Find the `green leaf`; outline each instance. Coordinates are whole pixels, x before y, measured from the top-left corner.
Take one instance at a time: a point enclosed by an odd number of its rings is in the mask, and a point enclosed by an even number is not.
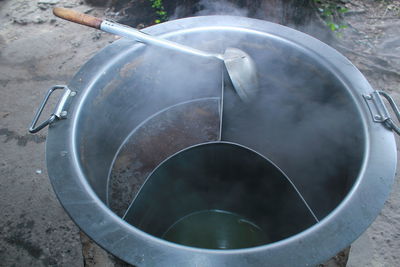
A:
[[[328,22],[327,25],[331,30],[331,31],[335,31],[340,27],[338,25],[332,22]]]

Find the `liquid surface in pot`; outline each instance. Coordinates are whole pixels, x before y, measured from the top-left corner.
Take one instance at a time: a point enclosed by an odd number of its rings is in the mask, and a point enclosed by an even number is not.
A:
[[[176,243],[188,246],[212,249],[236,249],[250,247],[260,245],[264,243],[268,243],[268,239],[264,231],[254,223],[237,214],[220,210],[204,210],[187,215],[176,222],[170,227],[162,237],[164,239]]]

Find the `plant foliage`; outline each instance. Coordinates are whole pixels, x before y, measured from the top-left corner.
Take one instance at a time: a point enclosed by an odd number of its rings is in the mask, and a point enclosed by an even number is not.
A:
[[[324,21],[328,28],[332,31],[336,33],[340,36],[340,30],[343,29],[347,28],[348,26],[344,24],[342,24],[342,15],[349,11],[345,6],[341,5],[338,1],[330,0],[314,0],[314,4],[315,3],[317,7],[321,17]]]
[[[165,10],[162,0],[149,0],[151,3],[152,8],[154,9],[156,14],[157,14],[157,18],[154,22],[156,23],[160,23],[165,21],[168,19],[168,15],[166,11]]]

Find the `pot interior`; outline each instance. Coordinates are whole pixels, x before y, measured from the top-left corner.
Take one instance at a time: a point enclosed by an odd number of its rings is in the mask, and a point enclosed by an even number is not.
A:
[[[109,63],[101,68],[84,99],[84,109],[79,110],[76,137],[76,144],[84,174],[96,194],[117,214],[122,217],[147,177],[164,160],[179,151],[194,145],[218,140],[235,143],[249,148],[270,160],[288,176],[319,220],[332,212],[345,197],[358,177],[364,154],[364,130],[360,113],[341,74],[315,53],[285,39],[258,32],[218,27],[171,33],[168,38],[203,50],[222,53],[226,47],[236,47],[248,53],[256,62],[260,85],[259,96],[250,104],[245,104],[237,97],[228,80],[225,82],[222,99],[223,67],[221,62],[181,54],[152,46],[136,45],[122,51],[120,55],[110,59]],[[305,224],[289,234],[294,234],[310,226],[314,222]],[[218,210],[222,208],[214,207],[203,210]],[[235,214],[244,215],[240,212],[227,209]],[[259,211],[261,216],[265,207],[261,207]],[[145,230],[157,236],[152,230]],[[277,240],[288,236],[282,235]]]
[[[161,163],[147,179],[125,214],[124,219],[131,224],[148,233],[175,243],[189,246],[212,249],[236,249],[262,245],[274,242],[296,234],[316,223],[316,218],[290,180],[284,175],[282,171],[265,158],[250,149],[232,143],[220,142],[213,142],[194,146],[179,152]]]

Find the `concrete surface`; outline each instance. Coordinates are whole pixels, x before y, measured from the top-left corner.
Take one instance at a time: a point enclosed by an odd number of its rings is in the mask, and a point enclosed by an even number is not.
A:
[[[95,31],[71,24],[55,20],[49,8],[42,9],[38,7],[38,1],[0,1],[0,214],[0,266],[83,266],[82,246],[78,229],[66,214],[56,198],[48,179],[45,164],[45,150],[46,130],[34,135],[27,133],[27,128],[44,94],[51,85],[66,83],[84,62],[111,40],[113,36],[98,39]],[[77,5],[78,1],[58,1],[83,11],[88,10],[87,6]]]
[[[27,129],[34,113],[48,87],[55,84],[65,84],[83,63],[103,47],[115,39],[115,37],[56,19],[51,15],[51,6],[55,3],[59,6],[73,7],[79,10],[102,16],[102,10],[90,8],[76,1],[50,1],[2,0],[0,4],[0,210],[0,266],[115,266],[105,252],[91,243],[85,236],[81,236],[78,229],[65,213],[54,195],[46,172],[44,152],[45,148],[46,130],[34,135],[28,134]],[[400,75],[393,74],[399,72],[400,56],[399,21],[397,17],[387,22],[383,31],[379,31],[379,22],[362,17],[365,12],[348,18],[356,30],[365,33],[348,32],[347,55],[364,73],[375,88],[388,90],[400,104]],[[381,214],[367,232],[352,245],[348,265],[352,267],[367,266],[387,267],[400,266],[400,188],[398,176],[392,192]],[[372,1],[352,1],[362,8],[371,8],[372,16],[379,12],[389,14],[388,4],[396,1],[374,1],[385,2],[386,6],[379,7]],[[393,67],[386,72],[376,69],[370,64],[370,54],[385,60]],[[362,42],[367,34],[366,42],[356,47],[354,40]],[[371,25],[378,25],[374,30],[368,30]]]

